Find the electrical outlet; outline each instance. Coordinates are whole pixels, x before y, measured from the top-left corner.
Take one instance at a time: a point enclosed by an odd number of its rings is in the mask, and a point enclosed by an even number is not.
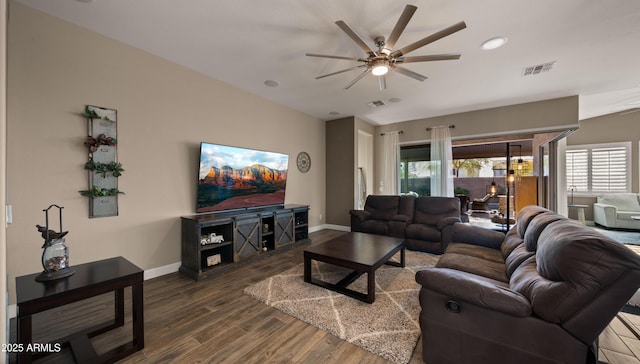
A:
[[[323,217],[322,214],[319,214],[319,219],[321,222]]]

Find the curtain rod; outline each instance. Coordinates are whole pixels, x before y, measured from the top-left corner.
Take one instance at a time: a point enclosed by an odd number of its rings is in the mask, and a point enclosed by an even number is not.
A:
[[[403,134],[403,131],[401,130],[396,132],[398,132],[398,134]],[[380,133],[381,136],[383,136],[387,133]],[[393,131],[389,131],[388,133],[395,132]]]
[[[431,127],[428,127],[427,126],[426,131],[430,131],[434,128]],[[451,129],[455,128],[455,125],[450,125],[447,127]]]

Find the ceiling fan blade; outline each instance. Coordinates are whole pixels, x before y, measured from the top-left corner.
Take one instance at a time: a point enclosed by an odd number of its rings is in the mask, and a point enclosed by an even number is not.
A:
[[[385,48],[389,50],[393,48],[395,44],[406,27],[408,23],[417,9],[417,7],[412,5],[406,5],[404,10],[386,41]]]
[[[355,78],[354,80],[345,87],[345,89],[348,89],[365,76],[369,71],[368,69],[366,70]]]
[[[386,89],[386,79],[385,75],[383,75],[378,77],[380,91],[382,91]]]
[[[402,57],[396,60],[397,63],[406,63],[421,62],[432,61],[453,60],[457,60],[462,56],[459,54],[441,54],[439,55],[430,55],[420,56],[406,57]]]
[[[366,67],[366,65],[359,65],[361,66],[350,67],[352,68],[345,69],[331,73],[319,76],[314,79],[319,79],[342,73],[346,72],[360,68]]]
[[[395,67],[394,70],[406,76],[410,77],[419,81],[422,82],[427,79],[427,77],[417,73],[401,67]]]
[[[349,60],[366,62],[367,60],[363,58],[354,57],[338,56],[330,55],[326,55],[310,53],[306,53],[306,56],[316,57],[325,58],[338,59]]]
[[[347,24],[340,20],[341,21],[336,21],[335,24],[339,27],[353,40],[367,53],[375,55],[375,51],[368,46]]]
[[[466,28],[466,25],[464,21],[462,21],[433,34],[413,43],[391,53],[391,56],[396,58],[408,53],[433,42]]]

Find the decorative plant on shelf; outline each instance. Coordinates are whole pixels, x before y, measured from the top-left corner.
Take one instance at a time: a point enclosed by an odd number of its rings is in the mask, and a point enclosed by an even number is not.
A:
[[[98,187],[99,186],[95,186],[90,190],[83,190],[79,191],[81,195],[89,197],[96,197],[115,196],[119,194],[123,194],[125,193],[120,191],[116,188],[110,189]]]
[[[85,109],[85,111],[81,113],[82,116],[89,119],[102,119],[112,121],[108,116],[104,115],[105,116],[100,116],[95,110],[87,106]]]
[[[98,151],[97,150],[100,145],[115,146],[117,145],[117,141],[115,138],[111,137],[106,137],[105,134],[101,134],[96,138],[91,137],[93,136],[88,136],[84,143],[92,152]]]
[[[109,163],[103,163],[97,162],[90,160],[84,165],[86,170],[94,171],[100,174],[105,179],[108,173],[115,177],[121,176],[123,171],[122,164],[117,162],[113,161]]]

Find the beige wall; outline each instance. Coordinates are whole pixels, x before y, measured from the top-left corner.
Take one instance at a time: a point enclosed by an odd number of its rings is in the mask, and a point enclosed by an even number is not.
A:
[[[639,148],[640,138],[640,112],[633,112],[631,113],[616,113],[580,121],[580,128],[574,133],[567,138],[567,146],[587,144],[592,144],[622,142],[631,142],[631,192],[640,193],[640,152]],[[574,203],[590,205],[585,212],[585,216],[586,220],[593,220],[593,211],[592,204],[597,201],[595,195],[587,196],[574,196]],[[569,209],[569,216],[573,218],[577,218],[577,211],[574,209]]]
[[[310,226],[318,226],[325,210],[325,123],[250,94],[226,84],[18,4],[12,2],[9,25],[8,154],[8,203],[13,205],[14,222],[7,230],[8,275],[11,286],[15,276],[39,271],[42,240],[34,225],[44,223],[43,209],[53,203],[64,206],[64,229],[70,231],[67,240],[72,265],[119,255],[125,257],[146,270],[180,262],[180,216],[194,214],[199,142],[204,141],[288,153],[290,158],[286,203],[310,204]],[[88,201],[77,192],[87,188],[87,172],[82,169],[88,154],[82,143],[87,132],[86,120],[78,115],[87,104],[118,109],[118,158],[125,170],[119,181],[119,188],[127,194],[119,198],[119,217],[88,219]],[[313,160],[311,170],[303,175],[295,166],[295,158],[300,151],[307,151]]]
[[[354,141],[357,136],[354,116],[326,122],[326,159],[327,163],[326,174],[326,194],[327,198],[326,205],[326,223],[333,225],[350,226],[349,210],[353,209],[356,161],[355,152],[356,150]]]

